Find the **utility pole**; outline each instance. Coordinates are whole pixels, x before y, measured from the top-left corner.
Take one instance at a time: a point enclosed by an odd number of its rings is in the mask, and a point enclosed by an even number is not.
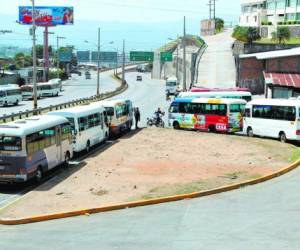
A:
[[[101,48],[100,40],[101,42],[100,37],[101,31],[99,27],[98,29],[98,48],[97,63],[98,61],[97,66],[97,98],[100,94],[100,46]]]
[[[216,17],[216,0],[212,0],[213,2],[213,18],[215,21]]]
[[[65,37],[63,37],[57,36],[57,78],[59,78],[60,61],[60,57],[59,46],[59,40],[61,39],[65,39]]]
[[[122,84],[125,84],[125,40],[123,40],[123,54],[122,69]]]
[[[208,7],[209,5],[209,20],[213,19],[212,18],[212,4],[213,6],[212,0],[209,0]]]
[[[54,32],[49,32],[48,30],[48,26],[45,26],[44,37],[44,48],[43,55],[44,61],[44,65],[43,78],[45,83],[47,80],[48,75],[49,71],[49,34],[54,34]]]
[[[184,15],[184,20],[183,37],[183,41],[182,39],[183,47],[183,92],[187,91],[186,90],[186,18]]]
[[[177,36],[177,40],[178,42],[177,44],[176,57],[177,55],[176,60],[176,76],[178,82],[179,79],[179,64],[178,66],[179,60],[179,50],[180,40],[178,34]]]
[[[35,111],[38,107],[37,102],[37,75],[36,54],[36,32],[35,7],[35,0],[31,0],[32,4],[32,27],[33,45],[32,51],[33,55],[33,107]]]

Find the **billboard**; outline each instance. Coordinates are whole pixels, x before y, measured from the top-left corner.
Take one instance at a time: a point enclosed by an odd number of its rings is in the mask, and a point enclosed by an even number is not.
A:
[[[59,53],[59,58],[60,62],[64,62],[68,63],[72,61],[73,53],[73,49],[68,47],[64,47],[66,48],[60,48]]]
[[[67,25],[72,25],[74,22],[74,8],[72,7],[51,7],[41,6],[37,6],[35,7],[36,25],[39,26],[46,26]],[[32,23],[32,7],[30,6],[19,6],[19,23],[24,24],[31,25]]]
[[[88,51],[77,51],[77,58],[78,62],[89,62],[90,60],[90,52]]]
[[[117,60],[117,52],[100,52],[100,62],[113,63],[115,63]],[[93,51],[92,54],[92,60],[93,62],[97,62],[98,60],[98,53],[97,51]]]

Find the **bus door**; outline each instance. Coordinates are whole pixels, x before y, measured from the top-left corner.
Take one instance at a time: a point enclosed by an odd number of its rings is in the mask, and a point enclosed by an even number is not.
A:
[[[56,128],[56,154],[57,164],[59,164],[63,161],[62,148],[61,132],[61,128],[62,127],[58,126]]]

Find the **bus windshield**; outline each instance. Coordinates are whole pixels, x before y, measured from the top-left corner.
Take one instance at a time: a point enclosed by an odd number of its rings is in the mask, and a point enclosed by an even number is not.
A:
[[[0,97],[5,97],[5,91],[0,91]]]
[[[177,86],[177,85],[176,81],[167,81],[166,86],[171,87]]]
[[[3,151],[21,151],[22,149],[22,142],[21,138],[12,136],[0,136],[0,150]]]

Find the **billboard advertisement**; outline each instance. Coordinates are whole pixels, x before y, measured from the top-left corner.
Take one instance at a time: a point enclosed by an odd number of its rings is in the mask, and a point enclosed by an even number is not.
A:
[[[67,25],[72,25],[74,22],[74,8],[72,7],[55,7],[37,6],[35,7],[36,25],[39,26],[46,26]],[[19,23],[31,25],[32,23],[32,7],[30,6],[19,6]]]
[[[88,51],[77,51],[77,58],[78,62],[89,62],[90,60],[90,52]]]

